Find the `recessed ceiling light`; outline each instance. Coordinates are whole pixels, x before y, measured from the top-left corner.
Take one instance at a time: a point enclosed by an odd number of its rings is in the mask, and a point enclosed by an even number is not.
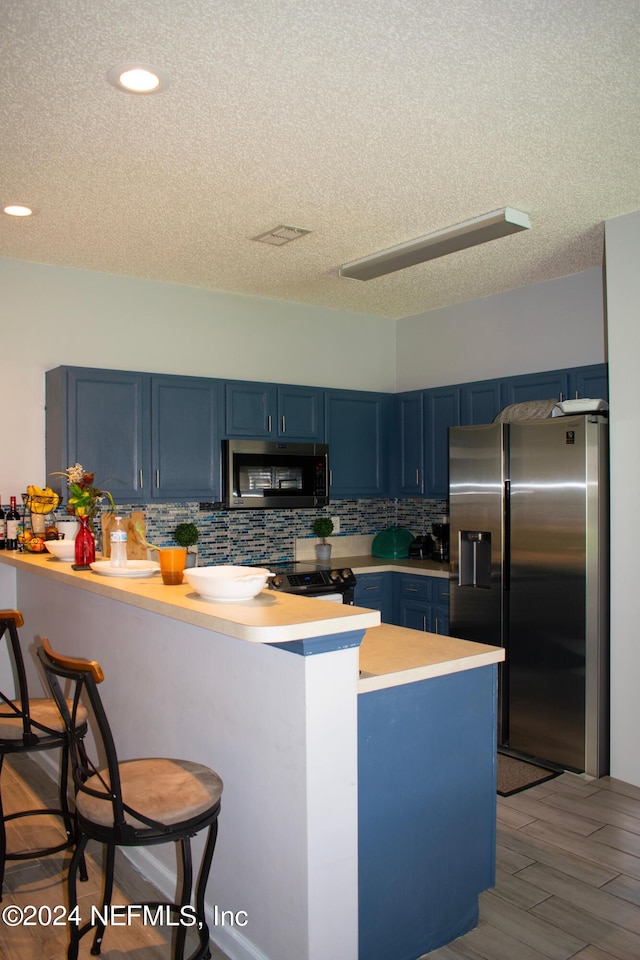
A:
[[[167,74],[155,67],[137,63],[123,63],[115,66],[109,70],[107,76],[110,83],[123,92],[142,94],[156,93],[168,86],[169,80]]]
[[[9,203],[3,206],[2,211],[6,215],[17,218],[25,218],[33,215],[35,211],[30,207],[24,204]]]

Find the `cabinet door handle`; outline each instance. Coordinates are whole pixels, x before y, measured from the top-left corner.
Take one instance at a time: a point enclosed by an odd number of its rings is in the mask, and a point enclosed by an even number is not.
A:
[[[406,586],[405,588],[405,592],[413,592],[417,593],[419,588],[411,586]]]
[[[439,619],[437,616],[435,619],[435,633],[438,634],[439,634]]]
[[[416,486],[419,486],[420,480],[420,473],[419,468],[416,468],[415,474],[415,478]]]
[[[272,429],[272,416],[268,414],[267,423],[267,432],[271,433]]]
[[[155,474],[155,484],[156,488],[160,488],[159,469],[156,469]]]
[[[367,591],[376,590],[377,588],[377,586],[372,584],[373,585],[365,585],[364,589]]]
[[[281,415],[281,432],[284,434],[286,431],[286,419],[285,415]]]
[[[143,471],[140,467],[138,471],[139,487],[141,491],[143,488]]]
[[[423,632],[427,632],[427,619],[426,614],[423,614]]]

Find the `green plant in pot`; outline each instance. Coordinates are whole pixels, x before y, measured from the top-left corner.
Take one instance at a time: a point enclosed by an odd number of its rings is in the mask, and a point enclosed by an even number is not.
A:
[[[199,534],[195,523],[186,522],[178,524],[174,532],[174,538],[179,546],[187,549],[187,566],[197,566],[197,549],[196,545],[199,538]]]
[[[329,560],[331,553],[331,544],[326,543],[326,539],[333,532],[334,526],[331,518],[325,516],[321,516],[314,519],[312,526],[313,531],[317,536],[321,538],[322,542],[315,545],[316,553],[318,560]]]

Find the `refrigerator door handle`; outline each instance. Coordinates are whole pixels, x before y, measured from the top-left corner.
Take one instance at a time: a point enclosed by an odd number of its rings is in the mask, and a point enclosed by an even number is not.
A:
[[[511,503],[510,499],[511,493],[510,482],[508,478],[504,482],[504,517],[503,528],[505,541],[502,546],[503,556],[503,590],[507,592],[510,588],[510,544],[508,540],[508,532],[510,529],[510,509]]]

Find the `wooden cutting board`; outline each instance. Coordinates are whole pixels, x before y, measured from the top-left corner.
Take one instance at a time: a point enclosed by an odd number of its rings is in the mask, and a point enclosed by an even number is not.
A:
[[[144,543],[146,536],[144,512],[132,512],[130,516],[123,517],[127,525],[127,559],[148,559],[148,549]],[[104,558],[110,558],[110,532],[115,523],[116,514],[104,513],[101,516],[102,540],[102,554]],[[136,526],[140,527],[141,531],[137,530]]]

